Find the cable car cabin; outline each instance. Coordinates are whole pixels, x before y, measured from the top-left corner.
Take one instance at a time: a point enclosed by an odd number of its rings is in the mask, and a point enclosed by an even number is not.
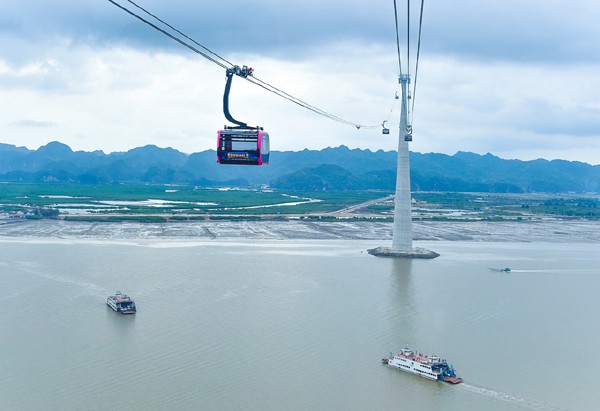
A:
[[[268,133],[260,129],[245,129],[227,129],[218,131],[217,162],[221,164],[254,165],[267,165],[269,161],[270,151]]]
[[[408,142],[411,142],[412,140],[412,134],[413,130],[411,125],[407,125],[406,128],[406,133],[404,137],[404,140]]]

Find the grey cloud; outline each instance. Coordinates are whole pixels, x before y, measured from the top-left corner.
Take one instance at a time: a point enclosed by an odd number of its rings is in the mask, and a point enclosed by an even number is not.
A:
[[[561,64],[585,61],[597,62],[600,50],[600,29],[597,23],[586,21],[592,16],[600,16],[600,4],[591,0],[579,2],[576,7],[567,8],[563,2],[531,1],[479,2],[461,2],[463,6],[457,9],[457,2],[444,2],[429,6],[430,17],[426,28],[427,40],[431,39],[430,50],[447,54],[455,54],[478,60],[506,60],[526,62],[550,62],[554,64]]]
[[[553,135],[563,135],[575,137],[588,137],[597,136],[600,129],[600,109],[592,107],[587,107],[580,104],[570,108],[566,108],[558,104],[543,100],[530,100],[525,102],[519,110],[520,116],[516,118],[516,124],[525,129],[540,135],[552,136]]]
[[[251,1],[247,0],[205,0],[200,2],[149,0],[139,0],[140,4],[208,47],[219,53],[252,53],[299,56],[333,42],[355,42],[387,44],[392,53],[395,49],[395,32],[392,2],[385,0],[366,1],[362,0],[330,0],[324,3],[313,0],[285,2],[278,0]],[[576,7],[569,7],[560,2],[507,0],[502,2],[461,1],[425,2],[422,52],[459,56],[480,60],[540,61],[558,63],[578,61],[598,61],[600,54],[600,25],[593,21],[600,13],[600,4],[592,0],[578,2]],[[106,1],[96,0],[40,2],[36,0],[24,0],[3,5],[3,15],[0,19],[0,36],[23,36],[42,42],[61,36],[100,47],[123,44],[152,49],[163,48],[186,50]],[[417,28],[419,2],[414,1],[411,18],[413,29]],[[400,11],[402,43],[406,40],[404,4]],[[142,13],[125,0],[115,0],[138,13]],[[416,42],[416,30],[411,37]]]

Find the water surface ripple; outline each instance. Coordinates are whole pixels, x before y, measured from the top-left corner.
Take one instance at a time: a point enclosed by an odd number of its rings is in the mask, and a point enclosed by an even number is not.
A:
[[[383,244],[374,241],[334,240],[296,240],[185,242],[164,240],[130,241],[42,240],[2,240],[0,250],[0,347],[0,409],[121,410],[343,410],[444,409],[448,410],[565,409],[585,410],[600,402],[595,370],[600,369],[600,325],[589,317],[600,310],[596,291],[600,285],[599,244],[442,242],[418,243],[442,254],[435,260],[394,260],[369,256],[364,250]],[[407,344],[425,353],[438,353],[453,363],[466,384],[455,386],[432,382],[382,366],[379,360]],[[139,310],[136,316],[120,316],[105,306],[106,296],[120,289],[136,298]],[[513,269],[509,274],[489,269],[507,266]]]

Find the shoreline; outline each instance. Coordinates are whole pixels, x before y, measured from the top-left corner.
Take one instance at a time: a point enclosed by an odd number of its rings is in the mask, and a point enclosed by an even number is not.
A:
[[[151,239],[176,240],[375,240],[387,242],[392,240],[392,223],[372,221],[335,222],[323,221],[209,221],[150,223],[126,222],[81,222],[44,219],[38,220],[0,221],[0,239],[21,238],[96,239],[130,240]],[[414,221],[412,227],[413,241],[530,242],[573,243],[593,243],[600,242],[600,222],[584,221],[545,220],[532,222],[498,222],[480,221],[462,222]]]

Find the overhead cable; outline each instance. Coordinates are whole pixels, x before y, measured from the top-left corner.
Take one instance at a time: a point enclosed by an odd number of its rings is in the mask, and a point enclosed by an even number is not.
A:
[[[411,0],[407,0],[407,73],[409,77],[410,75],[410,6]]]
[[[399,30],[398,21],[398,16],[397,9],[396,0],[394,0],[394,7],[395,25],[396,31],[397,51],[399,70],[399,74],[402,75],[401,55],[400,50]]]
[[[300,106],[330,119],[344,124],[353,126],[358,129],[363,128],[379,128],[379,125],[362,125],[348,121],[332,114],[324,111],[291,95],[261,80],[254,76],[245,78],[249,81],[267,90]]]
[[[130,3],[147,14],[151,16],[163,24],[181,35],[206,51],[210,53],[228,64],[233,67],[235,65],[216,53],[207,48],[196,41],[168,23],[166,22],[131,0],[126,0]]]
[[[179,38],[173,34],[142,17],[113,0],[106,0],[114,5],[153,28],[191,50],[223,68],[227,69],[234,66],[232,63],[210,50],[182,32],[140,6],[131,0],[126,0],[130,3],[172,30],[195,44],[206,52],[201,51],[196,47]],[[344,124],[353,126],[358,129],[365,128],[377,128],[381,125],[363,125],[349,121],[322,110],[299,99],[253,76],[249,76],[244,78],[256,85],[315,113],[330,119]],[[205,52],[211,53],[211,56]]]
[[[203,52],[192,46],[168,32],[126,8],[112,0],[106,0],[108,1],[129,14],[135,17],[141,21],[164,34],[170,38],[176,41],[182,45],[199,54],[216,64],[226,69],[227,67],[226,65],[216,60]]]
[[[414,114],[414,108],[416,92],[417,82],[417,78],[419,63],[419,59],[421,42],[422,22],[423,18],[424,0],[421,0],[420,16],[419,23],[418,39],[416,59],[415,76],[413,88],[412,103],[411,116],[415,115]],[[412,122],[412,116],[411,118],[411,124]]]

